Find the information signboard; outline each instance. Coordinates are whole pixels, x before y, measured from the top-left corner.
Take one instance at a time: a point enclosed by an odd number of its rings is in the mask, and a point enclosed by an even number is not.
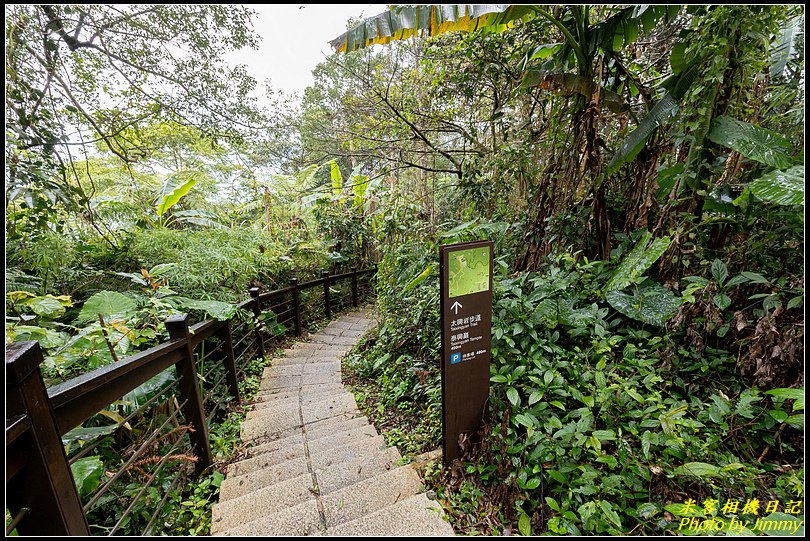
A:
[[[491,346],[493,241],[477,241],[466,243],[440,246],[440,272],[442,347],[441,359],[442,377],[443,457],[446,464],[461,456],[459,437],[463,434],[473,435],[480,426],[489,393]]]

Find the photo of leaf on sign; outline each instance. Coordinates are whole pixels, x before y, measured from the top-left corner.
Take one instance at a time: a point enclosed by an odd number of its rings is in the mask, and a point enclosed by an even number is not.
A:
[[[490,247],[480,247],[471,249],[450,252],[448,256],[449,261],[448,284],[449,298],[475,293],[489,290],[490,278]]]

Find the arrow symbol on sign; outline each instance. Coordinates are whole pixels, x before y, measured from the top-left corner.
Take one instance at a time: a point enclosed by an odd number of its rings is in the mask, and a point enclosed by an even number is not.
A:
[[[463,307],[457,300],[451,307],[450,309],[455,311],[455,314],[458,315],[458,310]]]

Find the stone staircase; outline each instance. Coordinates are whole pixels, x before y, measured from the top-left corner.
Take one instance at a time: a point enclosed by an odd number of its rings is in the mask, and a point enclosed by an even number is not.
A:
[[[425,496],[419,475],[409,466],[398,467],[399,451],[386,446],[382,437],[358,410],[353,396],[341,383],[340,359],[373,324],[368,311],[358,311],[338,319],[303,343],[296,344],[264,372],[254,411],[249,413],[241,428],[242,440],[255,442],[247,458],[230,465],[220,488],[220,502],[213,507],[211,535],[238,536],[321,535],[350,536],[362,535],[413,536],[454,535],[451,526],[442,518],[440,505]]]

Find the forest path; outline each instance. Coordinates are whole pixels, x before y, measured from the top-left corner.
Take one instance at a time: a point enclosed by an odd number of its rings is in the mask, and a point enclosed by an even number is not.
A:
[[[247,457],[230,465],[220,488],[220,502],[213,507],[211,535],[244,536],[294,535],[374,535],[419,536],[454,535],[451,526],[441,518],[441,506],[426,497],[420,478],[412,466],[398,466],[400,455],[396,448],[388,448],[383,439],[358,409],[353,395],[342,386],[340,360],[373,325],[370,310],[364,309],[340,317],[315,334],[288,349],[264,371],[253,411],[249,412],[241,427],[242,440],[254,442]]]

